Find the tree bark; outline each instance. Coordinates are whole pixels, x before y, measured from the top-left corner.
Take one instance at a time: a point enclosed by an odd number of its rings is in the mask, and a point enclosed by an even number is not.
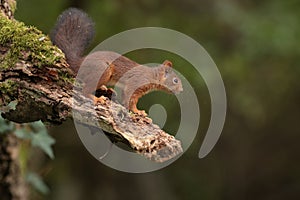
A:
[[[14,134],[8,133],[0,133],[0,195],[2,200],[26,200],[28,196],[28,189],[22,177],[19,160],[18,158],[19,154],[20,147],[19,145],[19,141]],[[4,15],[9,19],[13,19],[13,14],[16,7],[16,2],[13,0],[0,0],[0,15]],[[2,43],[0,46],[0,53],[2,50]],[[1,78],[1,72],[0,75]]]
[[[21,174],[18,156],[19,154],[19,142],[14,134],[0,134],[0,194],[1,200],[26,200],[28,195],[28,191],[24,181]]]

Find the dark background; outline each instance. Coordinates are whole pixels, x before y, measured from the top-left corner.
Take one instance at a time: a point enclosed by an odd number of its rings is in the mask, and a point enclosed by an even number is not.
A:
[[[193,84],[198,96],[201,109],[201,119],[199,131],[196,139],[184,155],[171,165],[161,170],[145,174],[129,174],[106,167],[91,156],[83,146],[70,120],[61,126],[52,128],[51,132],[57,141],[54,147],[56,157],[53,161],[35,152],[36,157],[30,164],[32,169],[40,174],[51,189],[51,193],[45,196],[36,192],[32,192],[32,199],[51,199],[55,200],[70,199],[74,200],[89,199],[175,199],[229,200],[256,199],[267,200],[300,199],[300,167],[299,163],[300,137],[299,121],[300,117],[300,89],[299,85],[300,65],[300,38],[300,1],[294,0],[283,1],[279,0],[225,0],[171,0],[91,0],[87,1],[67,0],[19,0],[15,17],[29,25],[33,25],[48,34],[53,26],[58,15],[65,9],[71,6],[80,7],[94,19],[97,30],[94,45],[115,34],[133,28],[148,26],[164,27],[176,30],[188,35],[200,43],[207,50],[218,66],[223,78],[228,98],[228,108],[225,126],[220,139],[211,153],[203,159],[199,159],[197,155],[209,122],[210,112],[210,102],[207,89],[200,76],[195,76],[191,67],[187,62],[170,53],[147,50],[130,53],[129,57],[140,62],[161,62],[166,59],[172,60],[176,69],[186,76]],[[171,112],[178,106],[173,96],[157,92],[148,95],[141,100],[140,107],[148,109],[153,103],[162,103],[168,112],[168,120],[164,129],[171,133],[176,131],[178,121]]]

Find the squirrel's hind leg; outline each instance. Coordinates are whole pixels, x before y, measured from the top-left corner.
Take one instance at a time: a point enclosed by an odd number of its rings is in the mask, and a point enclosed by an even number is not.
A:
[[[139,110],[137,107],[137,105],[139,98],[143,96],[143,93],[140,92],[138,88],[135,92],[129,90],[128,87],[126,87],[123,89],[122,98],[122,102],[125,107],[130,110],[134,113],[135,113],[142,116],[147,116],[147,113],[143,110]]]

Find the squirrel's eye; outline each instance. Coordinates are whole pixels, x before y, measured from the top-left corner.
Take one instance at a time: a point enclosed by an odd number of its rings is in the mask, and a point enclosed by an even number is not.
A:
[[[178,79],[176,78],[174,78],[173,81],[174,84],[177,84],[178,83]]]

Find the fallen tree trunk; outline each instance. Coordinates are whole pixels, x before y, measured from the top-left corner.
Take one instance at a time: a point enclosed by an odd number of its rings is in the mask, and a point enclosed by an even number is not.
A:
[[[182,152],[181,143],[172,136],[166,133],[153,123],[151,119],[128,112],[123,106],[104,96],[102,102],[95,105],[78,90],[73,90],[74,75],[70,70],[62,52],[52,44],[48,37],[44,35],[38,30],[32,27],[28,27],[12,18],[11,11],[7,11],[9,6],[8,1],[1,1],[0,28],[0,107],[2,111],[2,116],[8,120],[20,123],[30,122],[41,120],[45,123],[56,124],[60,124],[68,118],[74,118],[81,123],[103,129],[110,137],[129,145],[133,150],[154,161],[161,162],[168,160],[176,156]],[[10,109],[9,104],[14,101],[16,105],[14,109]]]

